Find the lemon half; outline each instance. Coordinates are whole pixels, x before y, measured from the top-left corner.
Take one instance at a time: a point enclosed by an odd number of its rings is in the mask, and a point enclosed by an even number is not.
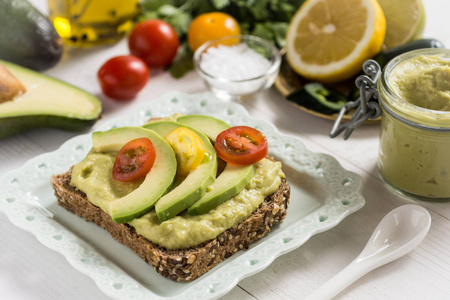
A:
[[[386,19],[386,34],[384,44],[387,48],[395,47],[420,37],[424,29],[425,21],[425,15],[423,5],[421,0],[378,0]]]
[[[292,19],[288,29],[286,40],[286,53],[289,64],[295,72],[307,78],[324,82],[335,82],[345,80],[359,72],[364,61],[372,57],[380,51],[384,40],[386,28],[386,21],[382,9],[376,0],[308,0],[301,6]]]

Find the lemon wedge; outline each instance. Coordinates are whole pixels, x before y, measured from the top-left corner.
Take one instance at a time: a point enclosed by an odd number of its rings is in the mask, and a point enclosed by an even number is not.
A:
[[[345,80],[359,72],[364,61],[372,57],[380,51],[385,37],[386,21],[382,9],[376,0],[349,0],[345,2],[333,0],[308,0],[301,6],[292,19],[288,29],[286,40],[286,53],[289,64],[295,72],[307,78],[324,82],[335,82]]]
[[[423,5],[421,0],[378,0],[386,19],[386,34],[384,44],[386,48],[390,48],[398,46],[420,37],[423,31],[425,23],[425,15]]]

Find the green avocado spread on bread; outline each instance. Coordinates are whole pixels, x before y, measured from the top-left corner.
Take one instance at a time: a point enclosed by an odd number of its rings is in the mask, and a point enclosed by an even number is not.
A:
[[[163,222],[159,221],[154,210],[138,218],[133,219],[128,224],[134,227],[138,233],[154,243],[169,249],[182,249],[196,246],[215,237],[245,219],[255,211],[265,198],[275,192],[278,188],[284,175],[281,169],[281,163],[264,159],[255,164],[255,173],[250,182],[244,189],[236,195],[205,214],[191,216],[185,211],[175,217]],[[140,182],[127,183],[115,181],[111,176],[115,153],[100,153],[90,152],[85,159],[73,167],[71,184],[86,193],[88,200],[108,214],[109,203],[122,197],[138,187]]]
[[[281,163],[264,158],[267,152],[252,162],[241,165],[225,162],[222,171],[218,166],[219,159],[213,145],[219,133],[229,133],[228,129],[237,130],[224,122],[209,116],[195,115],[182,116],[176,115],[172,118],[160,119],[146,124],[141,127],[122,127],[93,133],[93,147],[84,160],[72,167],[71,185],[85,193],[88,200],[106,213],[117,223],[126,223],[135,228],[136,232],[157,245],[170,249],[184,249],[197,246],[216,237],[223,232],[243,221],[256,211],[265,198],[278,190],[284,177],[281,167]],[[143,138],[149,138],[155,149],[156,157],[151,169],[141,177],[125,182],[114,179],[115,166],[116,159],[123,158],[125,145]],[[180,135],[183,139],[198,138],[204,146],[205,157],[200,164],[181,177],[175,174],[178,166],[182,166],[183,161],[178,161],[178,155],[189,155],[189,144],[171,145],[164,137],[175,132],[186,134]],[[250,139],[246,134],[240,139]]]

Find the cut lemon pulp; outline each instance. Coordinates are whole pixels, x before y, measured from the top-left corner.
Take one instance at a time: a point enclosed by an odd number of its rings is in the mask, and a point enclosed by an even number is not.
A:
[[[425,15],[423,5],[421,0],[378,0],[386,19],[386,34],[384,44],[387,48],[395,47],[420,37],[423,31],[425,23]]]
[[[347,79],[360,71],[364,61],[372,57],[380,51],[385,36],[386,24],[384,14],[376,0],[348,0],[344,1],[328,0],[308,0],[300,8],[292,19],[288,29],[286,40],[286,53],[289,64],[295,72],[307,78],[324,82],[335,82]]]

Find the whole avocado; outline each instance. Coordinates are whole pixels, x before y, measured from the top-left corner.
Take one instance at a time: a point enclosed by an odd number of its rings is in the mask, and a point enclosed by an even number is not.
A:
[[[63,50],[63,45],[62,40],[47,17],[45,16],[26,0],[0,0],[0,19],[2,23],[0,33],[0,59],[12,62],[34,70],[41,71],[45,70],[53,66],[60,60]]]

